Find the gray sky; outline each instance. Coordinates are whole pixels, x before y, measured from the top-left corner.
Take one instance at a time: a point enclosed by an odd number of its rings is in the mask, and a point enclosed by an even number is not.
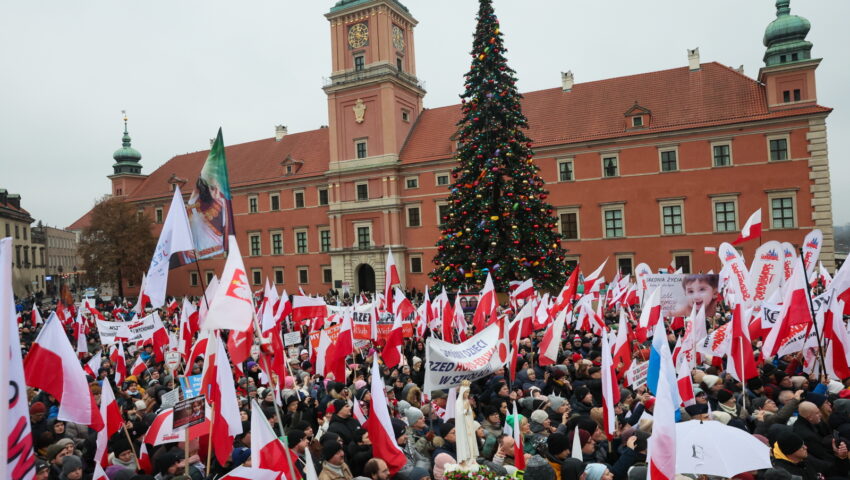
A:
[[[113,152],[121,146],[121,109],[128,110],[133,146],[142,153],[143,173],[149,173],[174,155],[206,149],[220,125],[227,145],[273,136],[274,124],[286,124],[292,133],[327,125],[327,103],[320,85],[330,73],[330,39],[328,23],[324,17],[334,0],[254,0],[241,2],[218,0],[143,1],[89,0],[9,0],[0,7],[0,187],[23,195],[23,207],[48,224],[65,227],[82,215],[98,197],[108,192]],[[517,72],[521,92],[560,86],[560,71],[573,70],[577,83],[688,65],[685,48],[700,47],[702,61],[745,66],[745,74],[753,78],[762,64],[764,27],[775,17],[774,0],[651,0],[495,0],[495,6],[505,34],[509,63]],[[793,0],[792,11],[811,20],[812,56],[824,59],[817,72],[819,103],[836,109],[828,119],[828,127],[835,224],[850,223],[850,188],[839,188],[850,179],[850,135],[850,73],[848,67],[850,0]],[[427,84],[426,108],[456,103],[468,66],[477,0],[402,0],[420,23],[415,31],[417,74]]]

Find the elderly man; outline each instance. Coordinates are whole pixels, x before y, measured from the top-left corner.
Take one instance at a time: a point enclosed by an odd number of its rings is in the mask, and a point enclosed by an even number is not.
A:
[[[818,472],[825,472],[829,475],[846,476],[850,473],[850,463],[848,463],[848,446],[843,442],[837,442],[830,434],[830,429],[822,419],[822,414],[817,405],[808,401],[802,401],[798,407],[799,416],[793,427],[793,431],[803,442],[807,448],[808,461],[816,466]]]

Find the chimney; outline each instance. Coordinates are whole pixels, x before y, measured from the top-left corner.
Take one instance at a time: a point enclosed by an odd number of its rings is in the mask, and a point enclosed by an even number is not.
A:
[[[700,60],[699,49],[698,47],[694,49],[687,49],[689,66],[689,71],[696,71],[700,70]]]
[[[569,71],[567,72],[561,72],[562,80],[562,90],[566,92],[570,92],[574,84],[574,77],[573,72]]]
[[[744,73],[744,65],[742,64],[736,69],[735,70],[736,72],[743,75]]]
[[[287,135],[287,127],[283,125],[277,125],[275,128],[275,139],[276,141],[280,141],[283,137]]]

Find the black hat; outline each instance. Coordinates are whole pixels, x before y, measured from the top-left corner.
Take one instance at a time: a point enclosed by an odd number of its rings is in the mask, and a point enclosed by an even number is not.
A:
[[[527,462],[523,478],[527,480],[555,480],[556,477],[555,472],[551,465],[545,459],[538,455],[534,455]]]
[[[406,431],[406,424],[401,420],[397,418],[391,418],[391,422],[395,438],[397,439],[404,435]]]
[[[685,409],[687,413],[691,416],[701,415],[708,414],[708,404],[694,404],[686,407]]]
[[[557,455],[561,453],[570,448],[569,441],[566,435],[559,433],[552,433],[547,440],[547,444],[549,452],[553,455]]]
[[[443,423],[440,427],[440,437],[444,437],[450,433],[455,427],[456,426],[452,423]]]
[[[292,448],[304,439],[306,435],[304,431],[299,429],[291,429],[287,435],[288,447]]]
[[[336,453],[342,450],[342,446],[338,442],[334,441],[323,443],[321,453],[322,451],[322,456],[324,460],[328,460],[333,457]]]
[[[296,403],[300,401],[298,396],[296,395],[289,395],[291,396],[287,396],[284,400],[286,404],[283,406],[287,406],[294,402],[296,402]]]
[[[575,393],[574,396],[577,401],[580,401],[584,399],[590,392],[589,388],[583,385],[575,389]]]
[[[787,456],[792,454],[802,448],[804,444],[803,440],[800,436],[793,432],[786,432],[779,436],[777,443],[782,453]]]
[[[763,382],[759,377],[754,377],[747,381],[747,389],[754,391],[764,387]]]
[[[335,399],[333,403],[334,408],[336,413],[338,414],[347,404],[346,400],[340,399]]]
[[[170,467],[178,463],[183,457],[183,453],[176,451],[168,451],[161,454],[155,458],[155,469],[157,473],[163,473],[167,471]]]
[[[727,402],[728,401],[733,397],[733,393],[730,390],[726,389],[721,389],[717,394],[717,398],[718,402],[722,404]]]

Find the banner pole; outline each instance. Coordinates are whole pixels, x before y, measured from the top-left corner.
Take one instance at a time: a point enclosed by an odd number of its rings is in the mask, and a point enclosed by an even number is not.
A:
[[[811,287],[809,282],[803,255],[802,246],[799,250],[801,260],[800,264],[803,270],[803,274],[807,295],[807,303],[810,309],[811,315],[812,315],[813,327],[815,331],[821,366],[821,375],[826,375],[827,371],[825,365],[825,357],[823,347],[823,343],[818,326],[818,324],[811,296]]]

